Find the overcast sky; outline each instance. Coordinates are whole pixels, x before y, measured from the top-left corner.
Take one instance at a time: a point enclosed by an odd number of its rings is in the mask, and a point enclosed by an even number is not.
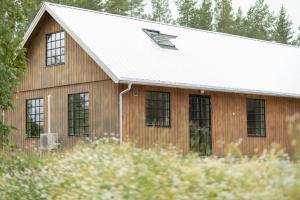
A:
[[[293,21],[295,31],[300,25],[300,0],[266,0],[266,1],[269,5],[271,10],[272,10],[276,13],[278,12],[282,4],[287,10],[291,20]],[[238,6],[242,7],[242,8],[244,12],[257,0],[232,0],[233,4],[233,7],[237,10]],[[170,8],[174,17],[176,18],[178,16],[177,9],[175,4],[175,0],[169,0],[170,4]],[[149,2],[149,3],[146,10],[151,10],[150,4],[151,0],[145,0]],[[201,0],[197,1],[201,2]]]

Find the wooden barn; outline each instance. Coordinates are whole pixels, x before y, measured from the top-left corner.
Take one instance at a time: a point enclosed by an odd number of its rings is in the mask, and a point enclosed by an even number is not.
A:
[[[102,137],[105,133],[118,135],[121,141],[127,141],[144,148],[156,145],[174,145],[184,152],[195,151],[203,155],[224,154],[228,144],[240,141],[240,148],[243,153],[250,155],[272,147],[272,144],[279,144],[288,152],[292,151],[290,136],[295,137],[297,133],[288,133],[289,117],[300,114],[300,48],[225,34],[193,29],[115,15],[45,2],[29,28],[24,38],[24,46],[27,50],[28,67],[26,75],[22,78],[17,88],[14,103],[14,108],[5,113],[5,122],[16,127],[10,137],[11,141],[27,151],[39,148],[39,137],[41,133],[58,133],[60,142],[64,148],[72,147],[78,140],[88,137],[92,139]]]

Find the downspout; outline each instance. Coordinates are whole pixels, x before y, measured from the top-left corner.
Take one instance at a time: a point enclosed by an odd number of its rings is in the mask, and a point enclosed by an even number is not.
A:
[[[48,95],[48,133],[51,133],[51,95]]]
[[[120,144],[122,144],[123,140],[123,95],[131,90],[132,83],[129,83],[128,86],[128,88],[123,91],[119,94],[119,124],[120,122],[119,127],[119,136]]]

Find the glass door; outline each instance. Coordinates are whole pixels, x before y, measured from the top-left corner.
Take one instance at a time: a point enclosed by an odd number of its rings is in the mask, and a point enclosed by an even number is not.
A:
[[[210,97],[208,96],[194,95],[190,95],[189,100],[189,115],[190,143],[190,150],[199,153],[199,155],[204,156],[211,155],[212,151],[211,132],[211,108]]]

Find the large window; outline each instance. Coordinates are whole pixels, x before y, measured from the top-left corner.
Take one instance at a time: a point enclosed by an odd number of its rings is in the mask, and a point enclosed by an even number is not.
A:
[[[88,136],[89,132],[89,94],[87,93],[81,93],[77,94],[70,94],[68,97],[68,105],[69,135],[72,136]]]
[[[169,93],[157,92],[146,92],[146,124],[149,126],[170,127],[170,95]]]
[[[44,128],[44,101],[42,98],[28,100],[26,100],[26,131],[27,137],[39,137],[42,132],[43,134]]]
[[[247,99],[247,122],[248,136],[260,137],[264,137],[266,136],[265,119],[265,101],[260,99]]]
[[[46,64],[47,66],[51,66],[55,65],[62,64],[65,62],[65,47],[64,49],[65,43],[65,33],[63,32],[59,32],[55,33],[51,33],[46,35]]]

